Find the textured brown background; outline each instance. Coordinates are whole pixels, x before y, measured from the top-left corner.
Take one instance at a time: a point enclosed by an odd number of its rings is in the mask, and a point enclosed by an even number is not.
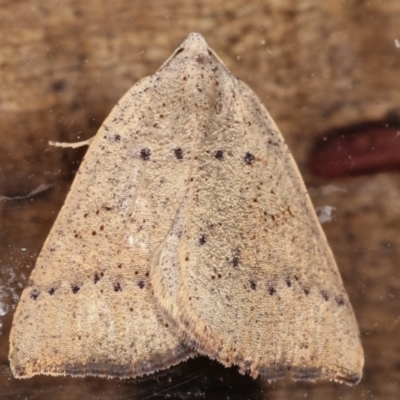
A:
[[[0,201],[0,398],[96,398],[165,398],[298,399],[302,398],[353,399],[364,398],[397,399],[400,392],[400,284],[399,261],[400,235],[400,179],[398,174],[381,173],[372,176],[323,181],[312,176],[307,167],[309,152],[319,134],[332,128],[383,118],[389,113],[398,113],[400,106],[400,50],[394,43],[399,40],[400,2],[396,0],[347,0],[277,0],[189,1],[65,0],[57,1],[0,0],[0,196],[24,196],[42,184],[53,184],[50,189],[27,199]],[[281,129],[299,164],[316,206],[327,205],[336,207],[334,220],[324,225],[359,321],[366,356],[365,377],[355,389],[327,382],[314,385],[287,381],[270,384],[239,376],[234,369],[226,370],[204,359],[194,360],[164,374],[143,380],[125,382],[101,380],[40,377],[25,381],[14,381],[8,367],[8,335],[14,307],[43,242],[62,204],[84,150],[49,148],[48,140],[75,141],[92,136],[115,103],[135,81],[154,72],[191,30],[200,32],[235,75],[249,84],[263,101]],[[328,184],[337,190],[326,195]]]

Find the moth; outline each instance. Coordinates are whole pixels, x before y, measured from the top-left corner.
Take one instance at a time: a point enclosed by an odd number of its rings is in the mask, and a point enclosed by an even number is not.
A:
[[[200,34],[192,32],[155,74],[136,83],[116,105],[92,141],[59,214],[38,258],[15,312],[10,339],[10,365],[15,378],[28,378],[38,374],[130,378],[167,368],[197,354],[205,354],[227,366],[237,365],[241,372],[271,380],[282,378],[288,370],[294,380],[328,379],[353,384],[362,378],[363,352],[356,320],[333,256],[317,218],[296,164],[280,132],[264,107],[250,88],[234,77]]]

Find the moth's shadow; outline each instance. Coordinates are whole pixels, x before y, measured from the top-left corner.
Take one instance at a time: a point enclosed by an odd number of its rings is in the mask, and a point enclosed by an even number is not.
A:
[[[44,400],[51,400],[56,398],[60,400],[88,399],[99,400],[141,400],[150,399],[154,400],[169,399],[201,399],[236,400],[249,399],[260,400],[265,398],[262,393],[259,379],[255,380],[248,376],[241,375],[236,368],[225,368],[220,364],[205,357],[197,357],[167,370],[139,378],[124,380],[95,378],[91,377],[81,378],[37,376],[24,380],[14,379],[8,366],[3,365],[0,369],[0,398],[5,399],[12,399],[23,398],[27,400],[39,399]]]
[[[259,380],[255,380],[248,376],[241,375],[236,368],[226,368],[217,362],[211,360],[206,357],[200,356],[182,363],[174,367],[156,374],[131,381],[130,383],[136,387],[136,394],[135,399],[139,400],[150,399],[195,399],[199,398],[212,399],[243,399],[247,398],[256,400],[264,398],[260,389]]]

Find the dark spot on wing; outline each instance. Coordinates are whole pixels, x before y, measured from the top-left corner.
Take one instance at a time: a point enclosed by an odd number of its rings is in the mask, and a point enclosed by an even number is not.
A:
[[[181,148],[175,148],[174,151],[174,153],[176,157],[178,160],[182,160],[183,158],[183,152]]]
[[[146,286],[145,285],[144,281],[139,281],[138,286],[141,290],[142,289]]]
[[[114,286],[114,291],[117,292],[121,292],[122,290],[122,288],[119,282],[117,282]]]
[[[223,151],[221,150],[217,150],[215,153],[215,158],[219,160],[223,160],[224,156]]]
[[[100,280],[100,276],[96,273],[95,272],[94,279],[94,284],[95,284]]]
[[[115,134],[117,135],[114,135],[114,140],[116,141],[120,141],[121,140],[121,136],[119,134]]]
[[[256,290],[256,281],[255,283],[252,279],[250,282],[250,286],[252,290]]]
[[[80,287],[75,284],[73,284],[72,286],[71,284],[71,289],[74,294],[78,293],[78,292],[80,289]]]
[[[151,151],[149,149],[145,148],[143,149],[141,149],[140,153],[140,157],[141,159],[146,161],[150,159]]]
[[[48,292],[51,296],[52,295],[55,293],[56,289],[55,288],[51,288]]]
[[[239,257],[235,256],[234,258],[233,256],[232,263],[233,267],[236,268],[239,266]]]
[[[30,294],[30,298],[33,298],[31,299],[36,300],[40,294],[40,293],[37,289],[33,289]]]
[[[247,166],[248,165],[252,165],[252,164],[255,159],[254,155],[249,152],[246,152],[245,157],[244,155],[244,160]]]
[[[198,55],[195,60],[196,60],[196,62],[200,64],[204,64],[205,60],[205,58],[203,56],[199,55]]]
[[[269,287],[268,291],[271,296],[275,294],[276,292],[275,288],[273,287]]]
[[[342,306],[346,303],[344,303],[344,299],[342,295],[338,295],[340,296],[336,296],[335,299],[336,302],[338,306]]]
[[[206,238],[204,234],[199,238],[199,243],[200,245],[204,245],[206,242]]]

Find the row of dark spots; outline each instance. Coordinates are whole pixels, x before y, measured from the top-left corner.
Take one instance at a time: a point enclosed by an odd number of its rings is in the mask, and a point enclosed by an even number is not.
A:
[[[94,278],[94,284],[96,284],[100,279],[100,278],[104,276],[104,274],[103,272],[99,273],[101,274],[95,273]],[[122,288],[119,282],[117,282],[114,286],[114,291],[119,292],[117,291],[122,291]],[[145,287],[145,284],[143,280],[140,280],[138,284],[138,287],[142,289]],[[117,268],[122,268],[122,264],[118,264]],[[135,275],[139,275],[139,271],[135,271]],[[147,277],[149,276],[149,272],[146,272],[145,276]]]
[[[102,206],[102,210],[103,209],[107,211],[111,211],[112,209],[112,207],[106,206]],[[100,211],[101,210],[96,210],[95,214],[98,215],[99,215]],[[84,216],[84,218],[87,218],[89,214],[90,213],[85,213]],[[103,229],[100,227],[101,230],[105,229],[104,228],[104,227],[103,225]]]
[[[78,233],[77,234],[75,230],[74,233],[75,233],[74,237],[77,238],[82,238],[82,235]],[[92,232],[92,236],[96,236],[97,235],[97,231],[93,230]],[[104,225],[101,225],[100,227],[100,231],[103,231],[104,229]],[[85,214],[85,218],[87,215],[88,214]]]
[[[37,289],[33,289],[30,295],[30,299],[31,298],[35,300],[39,297],[40,293]],[[55,288],[51,288],[48,292],[51,296],[52,295],[54,294],[56,290]]]
[[[308,296],[310,292],[310,289],[307,287],[303,287],[303,291],[306,296]],[[292,280],[289,278],[287,278],[286,281],[287,287],[291,287],[292,285]],[[293,277],[295,281],[299,281],[299,277],[295,275]]]
[[[118,282],[114,284],[113,288],[115,292],[122,292],[123,290],[121,284]],[[74,294],[78,293],[78,292],[80,289],[81,288],[77,285],[71,285],[71,289]],[[138,287],[142,290],[145,286],[145,282],[142,280],[141,279],[138,283]]]
[[[36,300],[40,295],[40,294],[39,290],[35,289],[33,289],[30,295],[30,298],[34,300]],[[55,288],[51,288],[48,293],[52,296],[56,291],[56,289]]]
[[[343,306],[344,304],[344,300],[342,295],[335,297],[335,300],[338,306]],[[328,301],[329,300],[329,296],[326,291],[321,291],[321,295],[325,301]],[[271,296],[275,294],[276,293],[276,289],[272,286],[268,288],[268,292]],[[303,287],[303,291],[306,297],[307,296],[310,294],[310,289],[305,287],[304,289]],[[252,282],[251,280],[250,283],[253,290]],[[291,287],[291,283],[287,285],[289,286],[287,287]]]
[[[34,289],[30,294],[30,298],[34,300],[35,300],[39,297],[40,293],[41,292],[36,289]],[[77,294],[80,291],[81,287],[76,284],[72,284],[71,286],[71,290],[73,294]],[[121,285],[118,281],[117,283],[115,283],[113,287],[115,292],[122,292],[122,287]],[[141,290],[145,287],[145,283],[142,279],[138,282],[138,286]],[[47,292],[51,295],[52,295],[56,292],[56,288],[52,288]],[[97,283],[100,278],[99,278],[97,274],[96,274],[94,279],[94,283]]]
[[[336,302],[338,306],[342,306],[346,304],[342,295],[339,295],[335,297],[335,302]],[[322,297],[325,301],[329,301],[330,298],[328,293],[324,290],[320,292],[320,293]],[[271,296],[275,294],[276,290],[273,286],[269,287],[268,291]],[[310,288],[307,287],[303,287],[303,292],[307,297],[310,293]],[[287,287],[292,287],[292,281],[289,277],[286,280]],[[295,275],[294,274],[294,278],[297,282],[300,279]],[[250,285],[253,290],[253,281],[250,281]]]
[[[247,151],[243,157],[243,159],[246,165],[252,165],[255,160],[255,156],[251,153]],[[147,148],[143,148],[140,152],[140,158],[145,161],[149,161],[151,156],[151,150]],[[182,160],[184,156],[182,148],[178,147],[173,150],[175,156],[178,160]],[[214,152],[214,156],[216,159],[221,161],[224,160],[224,154],[223,150],[217,150]]]
[[[140,152],[140,158],[145,161],[146,161],[150,160],[151,152],[151,150],[147,148],[143,148]],[[178,147],[178,148],[173,149],[175,157],[179,160],[182,160],[183,158],[183,152],[182,148]]]
[[[39,297],[40,293],[37,289],[33,289],[30,294],[30,298],[34,300],[35,300]],[[54,294],[56,290],[55,288],[51,288],[48,292],[51,296],[52,295]]]
[[[255,160],[255,157],[252,153],[248,152],[247,151],[243,157],[243,160],[246,165],[252,165]],[[221,161],[224,160],[224,154],[223,150],[216,150],[214,154],[215,158]]]
[[[270,145],[279,146],[280,144],[280,142],[278,141],[275,142],[270,139],[268,139],[267,143]]]

